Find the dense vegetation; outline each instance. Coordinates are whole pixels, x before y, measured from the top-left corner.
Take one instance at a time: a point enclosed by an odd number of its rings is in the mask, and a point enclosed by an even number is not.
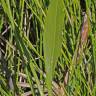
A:
[[[86,2],[83,0],[0,0],[0,96],[95,96],[96,94],[96,38],[96,0],[86,0]],[[87,17],[87,23],[84,23],[84,17],[83,12]],[[81,27],[85,24],[88,24],[84,27]],[[82,33],[83,31],[88,33]],[[84,38],[86,35],[86,41]]]

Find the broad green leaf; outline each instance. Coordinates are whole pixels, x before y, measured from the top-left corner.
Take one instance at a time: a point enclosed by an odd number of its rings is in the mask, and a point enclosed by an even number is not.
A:
[[[49,6],[48,12],[47,15],[45,22],[45,26],[44,39],[43,37],[44,41],[44,52],[45,62],[46,78],[46,82],[49,94],[49,96],[53,95],[51,94],[52,92],[51,93],[52,89],[51,91],[52,85],[52,80],[56,64],[57,61],[61,51],[62,41],[62,36],[63,22],[64,24],[63,19],[64,17],[63,6],[64,8],[63,4],[63,0],[52,0]]]

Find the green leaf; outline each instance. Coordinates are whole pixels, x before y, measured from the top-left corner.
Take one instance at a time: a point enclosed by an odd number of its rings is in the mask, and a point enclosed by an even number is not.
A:
[[[1,0],[1,3],[4,11],[7,15],[11,23],[11,25],[13,29],[13,31],[15,26],[14,25],[14,21],[11,10],[10,5],[10,1],[8,0],[3,1],[5,0]]]
[[[64,7],[63,2],[63,0],[52,0],[49,6],[49,7],[46,19],[45,26],[44,39],[43,37],[44,41],[44,52],[45,62],[46,78],[46,82],[49,94],[49,96],[51,96],[52,90],[51,91],[52,87],[52,80],[54,72],[56,65],[56,63],[60,54],[61,50],[62,42],[62,32],[64,20],[63,21],[64,16],[63,7]]]

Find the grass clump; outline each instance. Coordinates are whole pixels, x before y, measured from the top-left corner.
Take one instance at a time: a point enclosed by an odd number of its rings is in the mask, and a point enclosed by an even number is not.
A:
[[[95,0],[86,0],[86,2],[83,0],[19,0],[21,1],[15,0],[0,0],[0,96],[57,96],[96,96],[96,63],[95,65],[96,59],[96,46],[95,42],[96,38],[96,13],[95,11],[96,7]],[[84,17],[83,13],[87,15],[87,19]]]

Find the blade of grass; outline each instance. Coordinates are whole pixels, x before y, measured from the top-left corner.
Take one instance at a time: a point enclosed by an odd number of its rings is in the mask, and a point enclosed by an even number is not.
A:
[[[19,33],[20,32],[15,32],[15,38],[18,44],[18,47],[20,50],[21,55],[26,57],[29,65],[33,74],[37,84],[38,88],[40,92],[41,96],[43,96],[42,87],[41,89],[40,83],[35,70],[31,59],[31,54],[27,47],[28,46],[25,46],[24,42]],[[19,30],[18,29],[18,31],[19,31]]]
[[[5,1],[4,0],[1,0],[1,4],[2,4],[2,6],[6,14],[6,13],[11,23],[11,25],[14,31],[15,26],[14,26],[14,19],[13,19],[12,12],[11,12],[10,3],[9,0],[5,0]],[[6,1],[6,2],[5,2]]]

